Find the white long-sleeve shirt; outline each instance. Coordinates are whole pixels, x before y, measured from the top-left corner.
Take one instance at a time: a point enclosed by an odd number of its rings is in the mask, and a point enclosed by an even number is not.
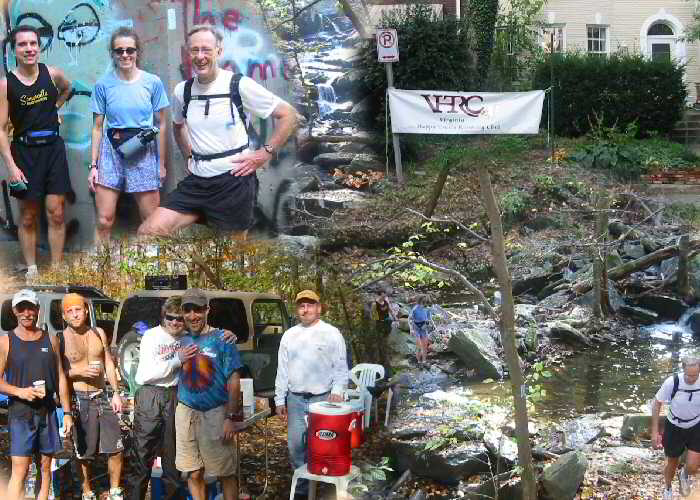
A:
[[[141,385],[155,385],[163,387],[171,387],[177,385],[181,363],[176,351],[180,346],[179,341],[171,335],[161,326],[157,326],[146,331],[141,341],[139,363],[135,378],[136,382]]]
[[[309,328],[299,324],[286,331],[283,335],[279,347],[277,372],[275,386],[275,403],[279,406],[286,405],[285,399],[288,392],[302,392],[321,394],[330,391],[335,394],[342,394],[348,384],[348,372],[345,341],[337,328],[320,320]]]

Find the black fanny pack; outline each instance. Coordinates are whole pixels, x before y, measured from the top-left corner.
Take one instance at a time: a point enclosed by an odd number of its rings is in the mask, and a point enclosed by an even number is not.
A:
[[[21,135],[13,137],[13,139],[22,144],[29,146],[41,146],[55,142],[59,136],[58,130],[38,130],[36,131],[28,131]]]
[[[139,134],[143,130],[140,128],[108,128],[107,131],[107,136],[115,150],[125,142],[130,139]]]

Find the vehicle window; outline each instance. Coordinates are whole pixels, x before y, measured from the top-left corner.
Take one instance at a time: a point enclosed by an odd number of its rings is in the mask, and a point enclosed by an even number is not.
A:
[[[142,321],[150,328],[154,327],[160,324],[160,317],[162,304],[166,301],[166,297],[144,297],[134,296],[127,299],[124,303],[119,320],[117,336],[117,340],[120,340],[124,334],[130,330],[135,323]]]
[[[243,343],[247,341],[249,336],[249,331],[244,304],[241,300],[229,298],[213,298],[209,300],[210,311],[208,317],[208,324],[216,328],[231,330],[238,338],[237,343]]]
[[[252,305],[252,314],[255,324],[255,330],[256,336],[262,334],[282,334],[285,329],[285,319],[286,311],[282,302],[278,300],[263,300],[255,300]]]
[[[6,299],[0,307],[0,328],[4,331],[8,331],[12,330],[17,327],[17,321],[15,316],[12,310],[11,303],[11,299]]]
[[[50,303],[49,318],[50,324],[54,331],[61,331],[65,329],[65,323],[63,319],[62,308],[62,300],[52,300]]]
[[[92,305],[94,310],[96,321],[96,326],[103,329],[107,337],[108,343],[111,343],[118,304],[112,301],[107,301],[93,300]]]

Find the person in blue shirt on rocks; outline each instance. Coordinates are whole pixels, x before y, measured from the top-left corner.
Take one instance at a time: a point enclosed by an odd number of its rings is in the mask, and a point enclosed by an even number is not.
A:
[[[238,498],[237,458],[233,438],[242,428],[242,417],[239,399],[240,393],[240,376],[238,372],[242,364],[237,348],[223,340],[223,331],[207,325],[207,317],[209,310],[208,298],[201,289],[187,289],[182,298],[182,309],[188,334],[180,340],[181,347],[196,346],[196,354],[184,362],[179,375],[178,402],[175,414],[176,442],[176,468],[187,476],[188,488],[194,500],[206,500],[206,484],[204,478],[205,471],[210,475],[218,477],[221,483],[225,500],[234,500]]]
[[[431,318],[432,311],[428,306],[429,302],[426,296],[423,295],[418,297],[416,304],[411,310],[409,318],[409,328],[416,338],[416,343],[417,347],[416,354],[418,364],[421,365],[427,362],[428,342],[429,344],[428,334],[428,330]]]
[[[167,121],[166,113],[169,103],[163,83],[159,77],[140,69],[138,65],[141,48],[139,37],[131,28],[121,27],[111,35],[110,48],[114,69],[96,82],[92,98],[92,107],[94,118],[91,147],[91,163],[88,178],[89,188],[95,192],[97,214],[96,243],[107,243],[115,220],[117,202],[121,191],[132,193],[138,206],[141,219],[145,220],[160,204],[159,190],[166,176]],[[146,144],[145,148],[129,158],[123,158],[116,150],[121,144],[143,130],[154,127],[154,116],[156,116],[160,130],[157,147],[155,139]]]

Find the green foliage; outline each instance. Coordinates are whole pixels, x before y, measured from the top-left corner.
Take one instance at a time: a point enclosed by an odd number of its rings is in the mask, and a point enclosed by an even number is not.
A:
[[[361,471],[361,475],[357,483],[353,483],[350,488],[350,492],[355,496],[360,496],[370,490],[366,484],[377,481],[386,481],[387,477],[387,472],[393,472],[393,469],[390,465],[390,461],[389,457],[383,457],[378,465],[364,465],[360,467]]]
[[[640,136],[670,132],[682,115],[687,91],[683,80],[684,66],[675,62],[651,61],[639,55],[613,55],[609,57],[602,57],[580,53],[555,54],[553,61],[554,75],[555,132],[559,135],[578,136],[588,133],[595,113],[604,118],[604,126],[611,127],[616,125],[622,129],[636,122]],[[536,66],[533,78],[533,88],[546,88],[550,86],[550,58],[543,58]],[[550,108],[545,104],[545,112]]]
[[[443,425],[438,429],[438,433],[426,441],[421,451],[424,455],[429,452],[440,450],[449,446],[454,446],[458,444],[460,440],[457,436],[457,428],[454,426]]]
[[[556,183],[554,179],[551,175],[537,175],[535,178],[535,191],[539,193],[546,194],[552,194],[556,192],[557,188]]]
[[[476,45],[475,50],[477,58],[477,70],[478,80],[476,83],[478,89],[480,90],[488,75],[492,52],[494,44],[494,33],[498,11],[498,0],[475,0],[470,3],[467,17],[471,19],[475,38]]]
[[[443,19],[436,17],[427,5],[411,5],[390,14],[384,14],[379,24],[384,28],[393,28],[397,30],[401,45],[400,52],[406,56],[401,58],[401,63],[393,66],[395,87],[403,89],[419,89],[464,90],[473,87],[473,64],[472,47],[466,18],[458,19],[449,16]],[[365,69],[364,80],[371,93],[374,109],[383,110],[377,116],[377,126],[384,128],[385,95],[387,84],[384,65],[377,62],[376,43],[368,43],[363,50],[364,67]]]
[[[530,198],[520,190],[515,189],[505,193],[501,197],[500,202],[501,212],[505,221],[511,223],[523,218],[530,204]]]
[[[530,402],[537,402],[546,396],[546,391],[542,385],[542,381],[552,377],[552,372],[545,367],[544,362],[539,361],[533,365],[533,373],[528,378],[528,395],[527,397]]]
[[[673,203],[666,208],[666,212],[673,217],[681,220],[695,227],[700,227],[700,206],[695,203],[682,203]]]

